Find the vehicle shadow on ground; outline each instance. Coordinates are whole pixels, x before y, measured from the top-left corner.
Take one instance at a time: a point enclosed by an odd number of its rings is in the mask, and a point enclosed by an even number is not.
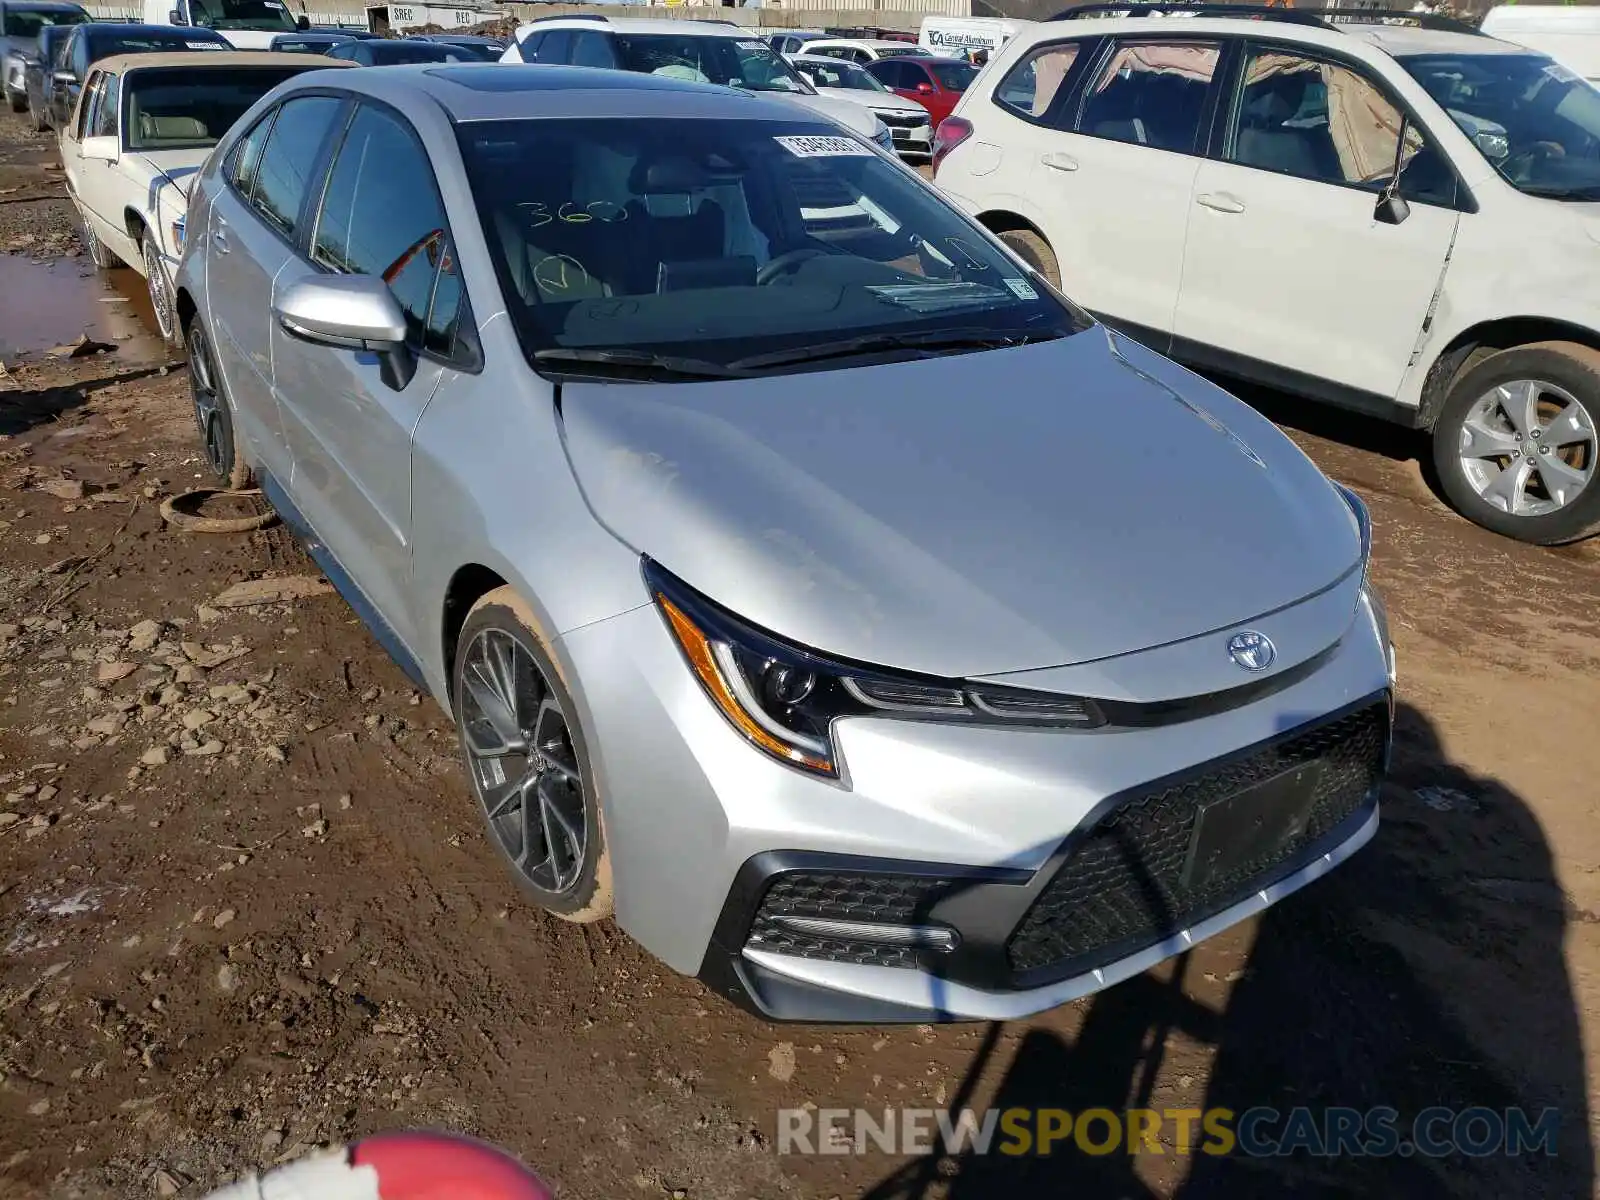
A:
[[[1430,462],[1428,433],[1376,417],[1350,411],[1263,386],[1211,373],[1207,377],[1251,406],[1276,424],[1397,461],[1419,460],[1426,468]]]
[[[152,367],[126,370],[101,377],[35,389],[19,387],[0,391],[0,436],[15,436],[38,426],[59,420],[63,414],[84,406],[96,391],[160,374],[163,368],[159,366]]]
[[[867,1191],[862,1200],[1006,1200],[1018,1197],[1339,1197],[1590,1196],[1595,1182],[1584,1059],[1574,995],[1562,951],[1568,912],[1538,820],[1517,794],[1449,762],[1429,721],[1405,705],[1398,714],[1393,771],[1383,793],[1383,822],[1376,838],[1341,869],[1262,916],[1246,967],[1220,1010],[1192,997],[1193,955],[1177,961],[1168,978],[1149,972],[1094,997],[1073,1042],[1037,1027],[1027,1032],[1001,1071],[1000,1026],[991,1026],[950,1105],[952,1117],[963,1107],[1087,1109],[1163,1107],[1311,1109],[1392,1107],[1401,1139],[1409,1142],[1417,1113],[1434,1106],[1527,1109],[1531,1123],[1548,1107],[1559,1112],[1553,1155],[1248,1156],[1194,1154],[1153,1172],[1124,1152],[1086,1155],[1066,1140],[1048,1158],[994,1154],[916,1159]],[[1174,1035],[1210,1052],[1203,1098],[1162,1096],[1156,1085]],[[1428,1132],[1448,1135],[1448,1120]]]

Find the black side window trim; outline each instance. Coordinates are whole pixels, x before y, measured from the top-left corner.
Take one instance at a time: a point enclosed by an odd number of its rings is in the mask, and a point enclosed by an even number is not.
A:
[[[1222,81],[1226,103],[1217,104],[1205,157],[1249,170],[1267,170],[1249,164],[1232,162],[1225,157],[1228,135],[1234,124],[1242,99],[1244,65],[1252,49],[1292,54],[1352,71],[1367,82],[1412,125],[1419,129],[1427,141],[1448,166],[1454,181],[1454,203],[1446,204],[1407,197],[1408,202],[1470,214],[1477,212],[1479,207],[1452,159],[1442,150],[1440,140],[1429,125],[1369,64],[1327,48],[1265,37],[1233,38],[1235,44],[1230,59],[1224,65],[1226,76]],[[1373,195],[1370,190],[1350,184],[1308,180]]]
[[[231,147],[224,160],[223,183],[250,211],[255,220],[286,246],[298,253],[301,248],[308,202],[313,195],[320,196],[334,132],[340,129],[353,99],[351,94],[337,89],[318,88],[297,91],[283,98]],[[241,153],[244,142],[257,127],[270,122],[262,143],[262,156],[258,156],[254,169],[258,171],[278,118],[286,105],[296,100],[311,97],[330,98],[340,102],[340,111],[336,111],[310,170],[308,182],[296,214],[293,234],[286,234],[271,221],[263,217],[253,198],[255,178],[252,174],[250,193],[243,193],[234,184],[230,167],[236,155]]]
[[[1077,102],[1085,76],[1092,65],[1099,63],[1106,37],[1100,36],[1065,37],[1031,45],[997,81],[989,94],[989,102],[1010,116],[1030,124],[1060,132],[1075,132],[1076,118],[1069,122],[1062,121],[1064,113],[1077,113]],[[1000,87],[1022,63],[1049,49],[1072,44],[1079,45],[1079,51],[1048,108],[1038,116],[1027,114],[999,100],[997,94]]]
[[[461,280],[454,344],[450,354],[446,355],[419,345],[412,348],[419,357],[467,374],[479,374],[484,368],[484,358],[470,302],[471,293],[460,260],[450,212],[438,183],[438,172],[424,142],[409,119],[392,105],[371,96],[350,97],[347,109],[333,137],[329,138],[316,164],[317,186],[307,188],[307,201],[315,194],[315,208],[303,209],[297,224],[300,235],[295,246],[296,254],[315,271],[326,275],[334,273],[313,258],[311,252],[316,222],[331,183],[332,167],[359,110],[363,105],[392,119],[413,144],[428,167],[446,224],[446,246],[454,258]],[[436,272],[429,298],[429,318],[440,279]]]
[[[1071,133],[1101,141],[1116,141],[1081,130],[1082,122],[1088,99],[1086,83],[1098,77],[1124,43],[1145,43],[1176,44],[1194,42],[1218,47],[1217,64],[1202,104],[1193,145],[1186,151],[1153,146],[1141,146],[1144,150],[1193,157],[1206,157],[1221,95],[1225,94],[1230,50],[1239,39],[1217,34],[1173,33],[1156,30],[1142,30],[1136,33],[1107,36],[1098,50],[1093,68],[1084,72],[1075,83],[1071,121],[1065,126]]]

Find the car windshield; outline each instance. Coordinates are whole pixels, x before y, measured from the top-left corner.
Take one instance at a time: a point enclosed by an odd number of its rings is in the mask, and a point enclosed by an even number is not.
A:
[[[1600,201],[1600,90],[1545,56],[1532,54],[1412,55],[1398,61],[1428,91],[1506,181],[1527,194],[1569,201]]]
[[[463,123],[459,135],[469,180],[514,323],[528,357],[543,366],[561,360],[666,368],[693,361],[689,374],[738,374],[842,356],[853,339],[867,339],[861,354],[914,342],[935,354],[935,342],[1000,345],[1066,335],[1087,323],[981,232],[901,166],[829,124],[807,121],[570,118]]]
[[[91,20],[88,14],[79,10],[32,10],[8,5],[4,10],[3,33],[7,36],[23,38],[36,38],[43,28],[53,25],[76,25]]]
[[[300,72],[298,67],[277,68],[258,67],[218,69],[164,68],[135,71],[126,76],[125,140],[130,151],[201,148],[215,144],[250,107],[276,85]]]
[[[694,81],[728,85],[755,92],[811,93],[811,88],[768,46],[760,40],[699,35],[639,34],[617,34],[613,40],[622,67],[626,70]]]
[[[503,48],[484,43],[473,43],[450,41],[431,43],[457,55],[459,60],[466,60],[490,62],[498,62],[504,52]]]
[[[173,29],[170,33],[148,33],[94,38],[89,44],[90,58],[95,61],[115,55],[193,50],[225,50],[229,48],[225,40],[211,35]]]
[[[440,45],[435,43],[413,41],[409,42],[370,42],[368,47],[375,65],[393,65],[432,62],[457,62],[476,61],[470,53],[458,47]]]
[[[875,55],[880,58],[921,56],[924,52],[920,47],[912,44],[901,46],[879,46],[874,48]]]
[[[191,9],[195,24],[219,30],[292,31],[297,28],[296,18],[280,0],[192,0]]]
[[[888,91],[874,76],[858,65],[840,60],[812,60],[795,64],[796,70],[815,87],[878,92]]]
[[[956,62],[930,64],[931,70],[944,90],[954,92],[964,92],[978,73],[977,68],[968,64]]]

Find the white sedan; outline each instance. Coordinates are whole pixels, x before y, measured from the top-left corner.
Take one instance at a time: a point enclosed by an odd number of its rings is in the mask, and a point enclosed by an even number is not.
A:
[[[855,63],[835,58],[797,54],[788,59],[794,69],[816,89],[819,95],[867,108],[889,128],[895,150],[902,155],[931,156],[932,128],[929,111],[916,101],[900,96],[889,90],[870,73]]]
[[[86,249],[97,267],[111,268],[125,262],[146,278],[159,331],[168,342],[177,343],[181,335],[175,318],[172,282],[183,247],[188,191],[195,173],[232,124],[277,84],[306,70],[345,66],[321,57],[223,50],[205,53],[175,52],[115,56],[97,62],[89,73],[71,121],[60,132],[60,148],[69,194],[80,216]]]

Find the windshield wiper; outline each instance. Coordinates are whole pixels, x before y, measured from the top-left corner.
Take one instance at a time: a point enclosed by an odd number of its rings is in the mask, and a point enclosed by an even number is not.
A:
[[[593,349],[556,347],[536,351],[533,356],[536,363],[555,367],[564,364],[629,368],[686,379],[734,378],[742,376],[745,372],[707,360],[683,356],[663,355],[637,349]]]
[[[1587,202],[1600,201],[1600,185],[1590,185],[1574,187],[1564,187],[1556,185],[1522,185],[1521,190],[1526,194],[1542,198],[1548,198],[1563,201]]]
[[[740,358],[728,364],[729,370],[743,372],[834,358],[907,349],[923,351],[927,357],[947,351],[1007,348],[1040,341],[1052,340],[1065,335],[1056,329],[1010,334],[980,328],[907,333],[882,332]]]

